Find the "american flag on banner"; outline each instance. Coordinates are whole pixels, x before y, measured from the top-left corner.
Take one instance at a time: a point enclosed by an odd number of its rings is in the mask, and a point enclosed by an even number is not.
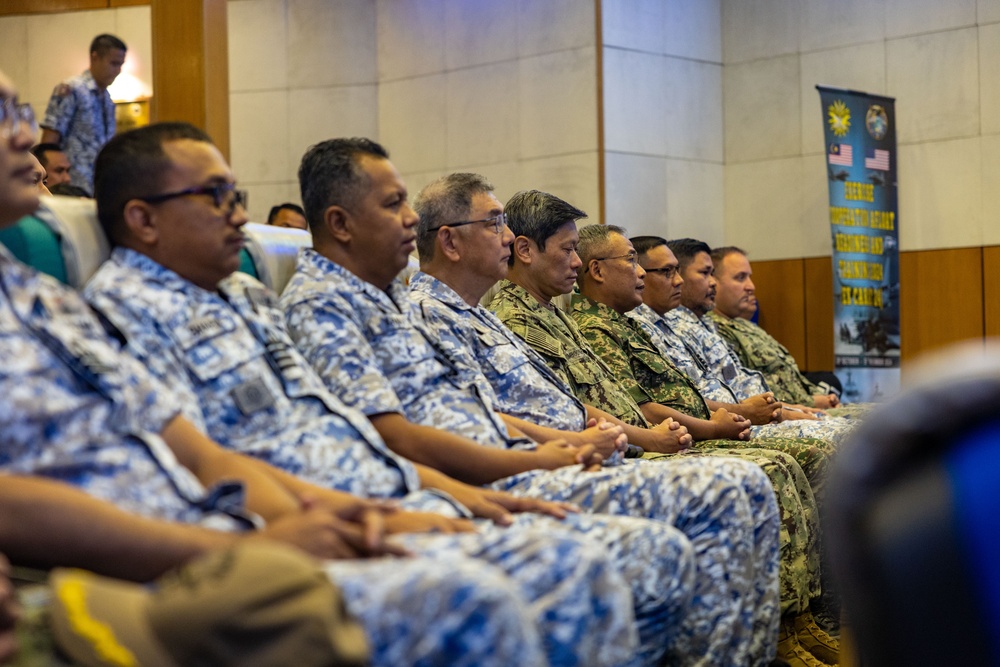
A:
[[[852,146],[848,144],[831,143],[829,147],[828,160],[829,164],[850,167],[853,165],[853,153]]]
[[[890,153],[888,150],[876,149],[869,149],[866,151],[865,168],[875,170],[888,171],[890,168]]]

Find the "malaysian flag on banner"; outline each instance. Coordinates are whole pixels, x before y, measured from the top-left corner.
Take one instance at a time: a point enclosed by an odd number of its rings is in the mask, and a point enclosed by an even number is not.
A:
[[[889,171],[890,167],[890,153],[888,150],[876,149],[869,149],[866,151],[865,168],[874,170]]]
[[[829,147],[828,160],[829,164],[850,167],[853,165],[853,153],[852,146],[849,144],[832,143]]]

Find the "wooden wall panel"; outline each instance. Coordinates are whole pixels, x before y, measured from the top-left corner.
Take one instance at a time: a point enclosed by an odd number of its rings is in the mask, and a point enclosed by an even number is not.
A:
[[[900,253],[901,343],[901,356],[904,362],[924,352],[955,342],[971,338],[982,338],[984,330],[983,248],[967,248],[904,252]]]
[[[983,289],[984,311],[984,335],[995,337],[1000,336],[1000,246],[990,246],[982,248],[983,256]]]
[[[755,261],[751,259],[760,312],[759,324],[787,348],[797,360],[806,360],[806,342],[804,276],[804,263],[802,259],[761,261]]]
[[[801,369],[812,371],[832,371],[834,367],[834,306],[832,265],[830,256],[804,259],[804,301],[806,354],[804,358],[796,358]]]
[[[0,15],[38,14],[98,9],[105,9],[109,7],[109,0],[3,0],[0,4]]]
[[[151,9],[153,60],[153,78],[156,86],[151,108],[151,121],[187,121],[205,130],[227,159],[229,154],[229,98],[226,0],[152,0]]]

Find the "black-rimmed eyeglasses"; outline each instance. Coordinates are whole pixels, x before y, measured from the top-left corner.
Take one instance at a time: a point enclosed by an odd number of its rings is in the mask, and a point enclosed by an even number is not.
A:
[[[244,190],[236,189],[235,184],[227,183],[222,183],[218,185],[189,188],[184,190],[145,197],[138,197],[139,200],[150,204],[160,203],[179,197],[204,195],[211,196],[215,207],[220,209],[227,215],[231,215],[235,210],[236,206],[241,206],[246,210],[248,203],[248,193]]]
[[[649,268],[643,267],[645,272],[648,274],[659,274],[666,278],[671,278],[678,273],[678,267],[673,266],[671,267],[653,268]]]
[[[37,121],[33,109],[29,103],[18,103],[17,98],[3,98],[0,102],[0,137],[6,140],[17,135],[20,131],[22,125],[26,126],[32,135],[36,133],[38,128]]]
[[[506,225],[506,217],[504,213],[500,213],[495,216],[479,220],[465,221],[444,224],[430,229],[427,231],[435,231],[443,227],[456,227],[479,223],[490,223],[496,234],[500,234]]]

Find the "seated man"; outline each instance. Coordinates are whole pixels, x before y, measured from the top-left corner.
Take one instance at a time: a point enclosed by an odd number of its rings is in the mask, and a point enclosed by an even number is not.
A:
[[[783,405],[779,415],[780,424],[770,424],[756,412],[764,398],[773,402],[774,398],[760,374],[744,368],[725,342],[714,330],[714,326],[705,316],[714,306],[716,282],[711,273],[712,265],[707,245],[690,239],[666,242],[658,237],[640,237],[640,263],[652,252],[655,260],[660,262],[668,249],[680,266],[673,281],[680,283],[680,301],[672,300],[668,308],[659,312],[652,307],[663,308],[677,287],[665,281],[652,280],[648,294],[644,290],[643,298],[646,303],[632,313],[644,326],[660,351],[694,381],[710,407],[721,407],[744,414],[756,425],[751,431],[755,436],[760,432],[777,435],[819,438],[829,443],[830,451],[852,428],[851,422],[837,418],[828,419],[825,415],[799,405]]]
[[[18,263],[0,247],[0,412],[0,472],[57,478],[156,523],[160,540],[142,541],[146,550],[168,549],[173,535],[179,545],[234,539],[218,531],[241,534],[253,529],[305,548],[318,557],[400,554],[400,547],[381,544],[378,527],[395,519],[381,516],[377,505],[324,490],[300,487],[268,467],[220,449],[178,413],[175,395],[152,379],[142,365],[121,352],[83,300],[68,288]],[[343,589],[349,609],[362,621],[378,663],[442,662],[488,660],[500,666],[518,660],[524,647],[507,637],[508,630],[524,639],[536,664],[543,660],[535,626],[550,624],[574,643],[582,632],[587,648],[571,647],[571,651],[602,651],[604,642],[615,643],[614,658],[634,649],[634,633],[627,620],[604,636],[605,620],[591,622],[594,614],[632,615],[627,590],[601,550],[578,542],[538,535],[549,546],[497,544],[497,549],[526,558],[518,566],[539,571],[537,595],[554,597],[540,619],[525,616],[524,586],[487,563],[480,563],[442,545],[432,556],[388,561],[382,559],[329,561],[323,569]],[[0,227],[8,227],[38,207],[38,195],[31,184],[28,151],[35,128],[29,107],[18,105],[12,84],[0,73],[0,103],[7,112],[0,122]],[[427,539],[466,540],[464,535],[444,535]],[[554,561],[559,577],[569,575],[568,581],[552,582]],[[491,614],[500,600],[505,609],[495,620]],[[441,529],[464,530],[442,519]],[[91,532],[100,545],[106,534]]]
[[[293,203],[284,203],[272,207],[268,216],[267,225],[304,230],[308,228],[303,209],[299,206]]]
[[[424,319],[440,346],[456,366],[473,371],[496,394],[499,409],[568,430],[579,428],[589,415],[615,418],[580,401],[546,364],[544,360],[479,303],[492,284],[506,277],[513,235],[504,225],[503,206],[492,193],[492,186],[480,175],[459,172],[436,180],[420,191],[414,207],[420,218],[416,240],[422,268],[411,280],[411,297],[420,304]],[[783,527],[782,534],[780,583],[782,612],[790,621],[807,610],[810,598],[818,596],[818,517],[812,493],[799,465],[787,455],[758,449],[721,450],[718,455],[739,455],[760,464],[775,486]],[[465,219],[500,223],[499,233],[491,223],[479,228],[461,224]],[[651,430],[625,425],[630,438]],[[655,465],[671,459],[659,457]],[[716,451],[699,449],[699,454]]]
[[[343,612],[343,603],[316,561],[297,550],[266,539],[200,529],[132,516],[69,486],[41,478],[7,475],[0,486],[0,548],[17,565],[37,568],[72,567],[82,570],[56,572],[49,577],[39,569],[11,571],[7,561],[0,555],[0,664],[17,652],[17,665],[66,665],[56,651],[72,659],[72,664],[94,664],[97,654],[135,657],[115,664],[163,664],[164,654],[171,663],[241,664],[253,655],[257,664],[266,656],[295,661],[295,665],[368,664],[367,646],[361,626]],[[83,619],[99,622],[108,632],[97,635]],[[163,636],[177,626],[185,627],[183,639]],[[140,588],[125,581],[154,581],[154,585]],[[263,571],[273,574],[266,582],[252,579]],[[135,615],[138,597],[146,612]],[[114,577],[115,581],[100,579],[94,572]],[[196,626],[191,624],[192,613],[201,620]]]
[[[300,254],[298,267],[281,299],[293,337],[329,387],[347,403],[362,410],[395,451],[465,479],[530,496],[579,502],[587,510],[657,518],[676,526],[693,542],[697,562],[695,603],[671,640],[686,643],[675,659],[686,664],[703,661],[742,662],[746,657],[752,634],[762,656],[769,647],[776,601],[768,579],[776,575],[768,542],[776,539],[773,528],[757,522],[774,522],[773,496],[760,470],[732,465],[732,470],[741,477],[735,482],[719,467],[703,466],[675,484],[665,475],[630,465],[608,467],[584,474],[577,469],[546,470],[552,450],[566,445],[517,441],[494,411],[494,396],[470,372],[451,363],[430,334],[397,274],[406,265],[418,220],[407,201],[406,188],[383,147],[367,139],[335,139],[313,146],[304,157],[298,175],[315,247]],[[751,550],[762,559],[748,569],[745,562],[726,546],[729,532],[753,534]],[[752,521],[738,519],[744,499],[754,505]],[[732,584],[731,576],[741,570],[750,576]],[[704,521],[708,516],[721,533]]]
[[[331,395],[290,341],[276,297],[248,275],[237,273],[245,214],[230,168],[205,134],[186,124],[158,124],[117,136],[101,151],[97,166],[96,192],[100,222],[115,246],[111,259],[98,270],[85,290],[90,301],[124,337],[126,349],[177,395],[183,413],[224,447],[270,462],[306,495],[320,492],[298,480],[367,497],[398,498],[404,507],[434,512],[410,517],[431,527],[451,524],[444,516],[466,516],[491,503],[544,508],[553,505],[468,486],[411,463],[391,452],[365,417]],[[424,555],[439,547],[486,559],[518,581],[532,603],[553,661],[579,659],[580,629],[568,629],[539,588],[562,567],[575,567],[568,560],[551,572],[521,564],[522,555],[503,552],[524,540],[533,540],[543,531],[580,533],[582,542],[599,537],[628,577],[651,659],[664,652],[663,634],[682,617],[690,591],[683,575],[689,568],[690,546],[679,532],[659,523],[630,517],[574,516],[563,522],[537,515],[521,515],[518,530],[504,530],[485,522],[473,535],[427,536],[410,548]],[[603,662],[622,646],[608,645],[596,659]],[[573,464],[577,454],[569,452],[557,465]],[[420,490],[421,483],[438,491]]]
[[[750,319],[756,311],[757,303],[751,265],[745,252],[738,247],[723,247],[712,250],[712,258],[717,286],[715,306],[706,316],[715,324],[717,332],[727,341],[744,367],[760,372],[779,400],[822,409],[839,416],[864,415],[871,407],[864,405],[841,406],[837,394],[825,392],[802,374],[794,358],[783,345]]]

